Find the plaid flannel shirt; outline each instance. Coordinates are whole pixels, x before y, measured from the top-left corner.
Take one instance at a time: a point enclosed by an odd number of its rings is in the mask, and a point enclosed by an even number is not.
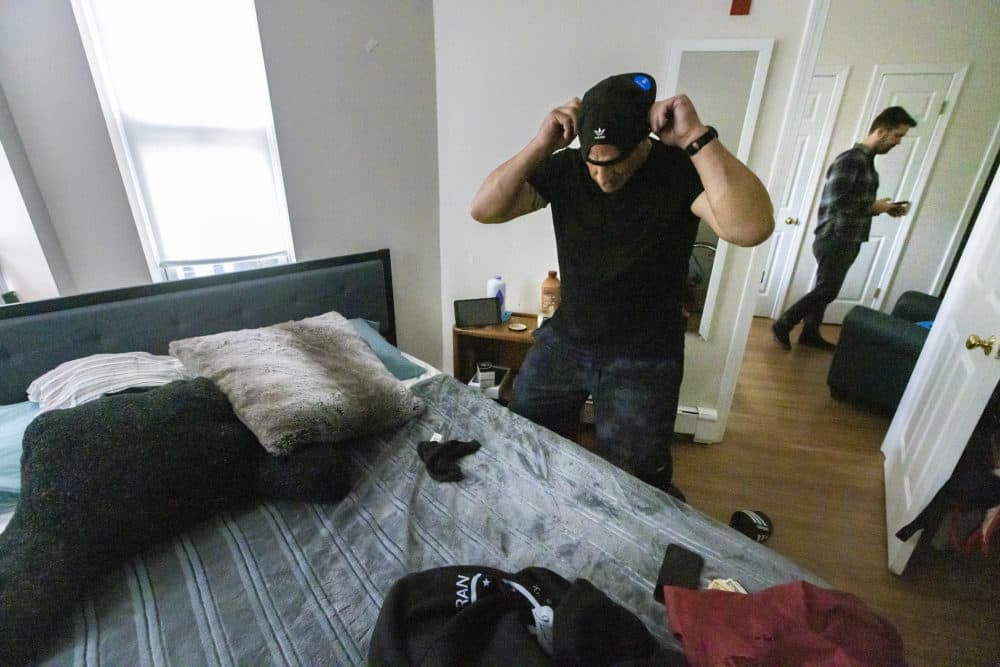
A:
[[[839,155],[828,169],[818,213],[818,222],[815,232],[818,237],[834,237],[847,241],[864,242],[868,240],[873,216],[872,206],[876,199],[880,179],[874,167],[874,155],[867,147],[860,143]]]

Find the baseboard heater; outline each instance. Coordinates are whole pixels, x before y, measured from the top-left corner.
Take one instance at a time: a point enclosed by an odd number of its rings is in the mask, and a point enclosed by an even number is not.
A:
[[[682,405],[678,407],[674,430],[677,433],[693,436],[695,442],[707,443],[713,442],[710,431],[718,419],[718,412],[714,409]],[[581,422],[587,424],[594,424],[594,405],[592,397],[588,397],[581,414]]]

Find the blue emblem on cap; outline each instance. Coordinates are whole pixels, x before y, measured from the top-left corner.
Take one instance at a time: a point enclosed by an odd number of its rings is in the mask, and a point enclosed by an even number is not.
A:
[[[634,83],[642,89],[648,91],[651,87],[651,82],[649,77],[641,74],[636,74],[633,79]]]

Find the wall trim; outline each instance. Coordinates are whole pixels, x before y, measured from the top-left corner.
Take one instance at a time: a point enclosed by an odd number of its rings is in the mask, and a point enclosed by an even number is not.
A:
[[[751,150],[764,90],[770,66],[775,40],[770,38],[755,39],[712,39],[676,40],[672,41],[668,71],[664,92],[669,95],[676,95],[681,61],[685,53],[710,52],[757,52],[757,58],[738,144],[734,153],[740,161],[747,163]],[[715,257],[704,304],[698,332],[701,337],[707,340],[711,334],[712,324],[715,318],[720,287],[730,244],[720,238],[717,244]]]
[[[800,42],[791,91],[789,95],[779,132],[779,144],[772,162],[771,170],[765,185],[773,201],[775,191],[780,195],[784,182],[788,177],[789,157],[793,149],[810,81],[817,62],[821,38],[824,33],[831,0],[811,0]],[[754,278],[759,275],[767,258],[768,250],[766,243],[753,247],[750,262],[750,269],[746,275],[738,306],[734,329],[731,334],[725,368],[720,379],[720,404],[716,406],[718,420],[705,429],[703,436],[705,442],[721,442],[727,424],[737,382],[741,368],[757,295],[757,283]]]
[[[804,244],[818,211],[821,180],[830,151],[832,135],[836,126],[848,77],[851,69],[850,65],[817,67],[810,78],[810,83],[815,76],[827,76],[836,78],[831,103],[835,108],[829,122],[822,131],[819,143],[822,148],[822,155],[818,152],[809,176],[810,192],[804,201],[805,225],[800,225],[801,229],[788,251],[789,260],[785,262],[775,293],[773,306],[770,315],[772,319],[778,318],[784,310],[795,272],[799,265],[802,252],[811,247]]]
[[[930,289],[931,294],[939,294],[944,285],[948,273],[955,260],[961,240],[971,220],[976,203],[984,192],[987,177],[1000,149],[1000,120],[998,120],[993,130],[990,141],[977,170],[976,176],[970,189],[943,257]]]

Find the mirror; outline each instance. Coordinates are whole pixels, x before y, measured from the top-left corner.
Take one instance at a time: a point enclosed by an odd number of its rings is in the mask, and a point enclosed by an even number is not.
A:
[[[716,128],[723,143],[744,163],[748,159],[774,43],[773,39],[752,40],[680,40],[673,42],[664,92],[666,97],[682,92],[690,97],[702,121]],[[706,340],[709,336],[728,244],[720,239],[708,225],[701,222],[689,268],[688,301],[685,308],[689,311],[688,333],[696,332]]]

